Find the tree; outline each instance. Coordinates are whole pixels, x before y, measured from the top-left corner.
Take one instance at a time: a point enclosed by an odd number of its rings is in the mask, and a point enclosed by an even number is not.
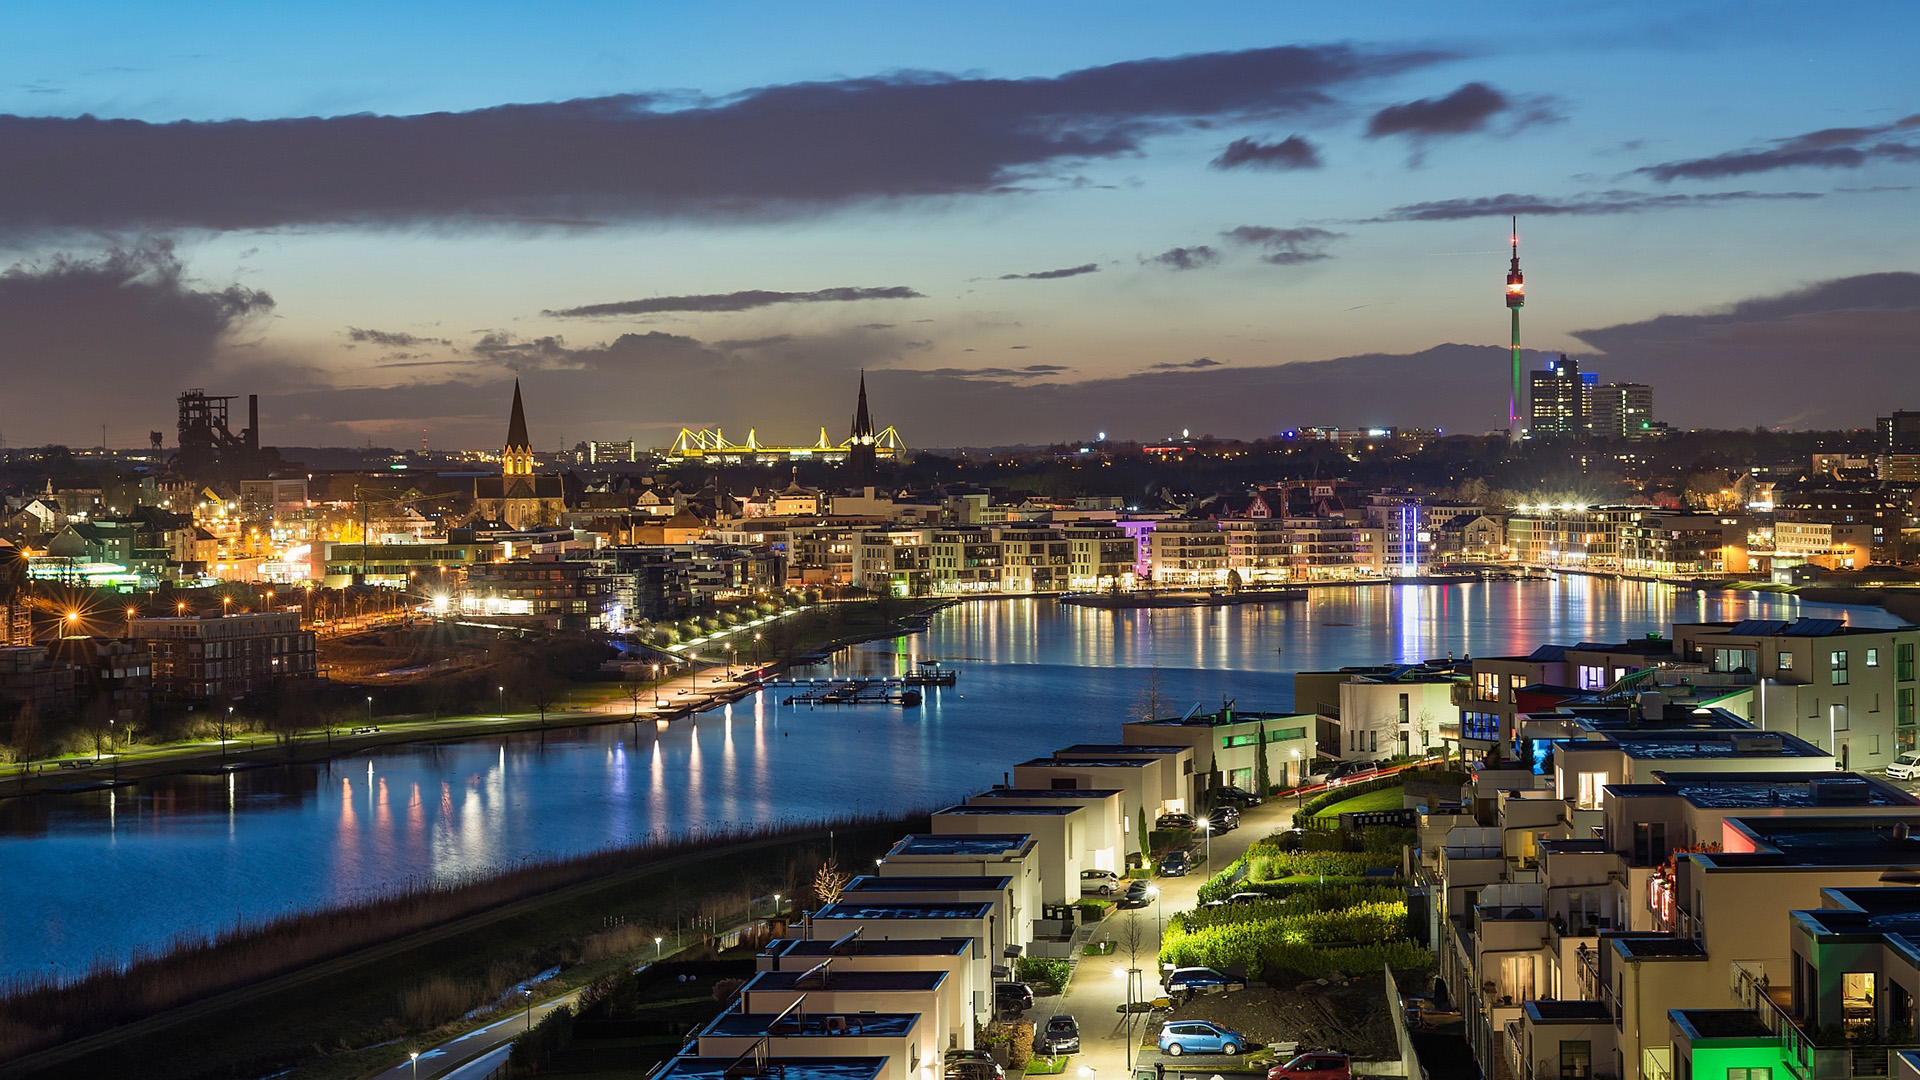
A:
[[[14,759],[23,764],[22,779],[31,771],[30,766],[37,754],[41,739],[41,728],[38,708],[31,699],[20,705],[14,716],[11,733],[10,743]]]
[[[1165,704],[1161,673],[1157,662],[1151,662],[1148,667],[1136,707],[1137,719],[1144,721],[1151,721],[1161,718],[1165,711]]]
[[[850,879],[849,875],[839,870],[836,863],[830,859],[817,870],[813,879],[813,889],[817,903],[822,906],[836,902]]]
[[[637,680],[627,682],[623,688],[625,696],[630,700],[632,707],[632,718],[637,720],[639,707],[643,699],[647,698],[652,688],[648,682]]]
[[[1267,756],[1267,739],[1264,721],[1257,728],[1256,737],[1254,770],[1253,774],[1254,794],[1264,798],[1270,793],[1270,780]]]
[[[1148,865],[1151,860],[1151,854],[1149,824],[1144,805],[1139,811],[1139,834],[1138,839],[1142,866]]]

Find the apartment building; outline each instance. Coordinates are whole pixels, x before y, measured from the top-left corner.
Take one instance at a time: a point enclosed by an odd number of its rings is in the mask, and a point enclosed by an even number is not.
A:
[[[156,696],[185,701],[236,700],[248,694],[266,690],[281,678],[310,679],[317,674],[315,634],[303,629],[297,612],[260,612],[216,617],[136,618],[129,621],[128,637],[144,644],[152,659],[151,685]]]

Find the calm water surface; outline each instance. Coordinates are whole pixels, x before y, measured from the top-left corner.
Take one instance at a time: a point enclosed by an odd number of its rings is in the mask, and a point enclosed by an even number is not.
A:
[[[657,734],[652,723],[392,750],[316,766],[158,780],[120,791],[0,802],[0,976],[79,971],[96,958],[121,963],[136,950],[309,906],[349,903],[421,879],[443,880],[506,868],[530,857],[572,853],[729,823],[762,823],[940,804],[995,782],[1015,763],[1075,741],[1116,741],[1120,719],[1139,701],[1148,669],[1157,665],[1166,708],[1213,707],[1229,696],[1245,709],[1289,709],[1293,671],[1454,655],[1524,653],[1541,643],[1623,639],[1666,630],[1672,622],[1817,614],[1875,626],[1898,622],[1879,610],[1810,604],[1775,595],[1681,593],[1659,586],[1575,578],[1566,581],[1320,590],[1309,603],[1220,610],[1108,612],[1026,600],[963,605],[937,615],[930,632],[844,652],[828,674],[890,673],[927,656],[960,668],[959,685],[930,692],[923,707],[786,707],[768,693]]]

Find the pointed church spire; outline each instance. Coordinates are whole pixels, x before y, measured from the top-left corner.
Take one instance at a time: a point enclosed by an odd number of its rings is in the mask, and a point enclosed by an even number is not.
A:
[[[870,441],[874,433],[869,411],[864,376],[864,369],[861,370],[857,407],[852,426],[851,435],[856,441],[864,437]]]
[[[523,408],[520,385],[516,376],[506,447],[510,450],[519,449],[532,450]]]

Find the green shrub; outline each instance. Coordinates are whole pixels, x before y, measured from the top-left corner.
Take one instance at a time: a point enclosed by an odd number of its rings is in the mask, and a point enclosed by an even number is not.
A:
[[[1033,985],[1037,991],[1043,988],[1046,993],[1057,994],[1063,990],[1070,976],[1072,964],[1065,958],[1021,957],[1016,959],[1014,970],[1017,980]]]

